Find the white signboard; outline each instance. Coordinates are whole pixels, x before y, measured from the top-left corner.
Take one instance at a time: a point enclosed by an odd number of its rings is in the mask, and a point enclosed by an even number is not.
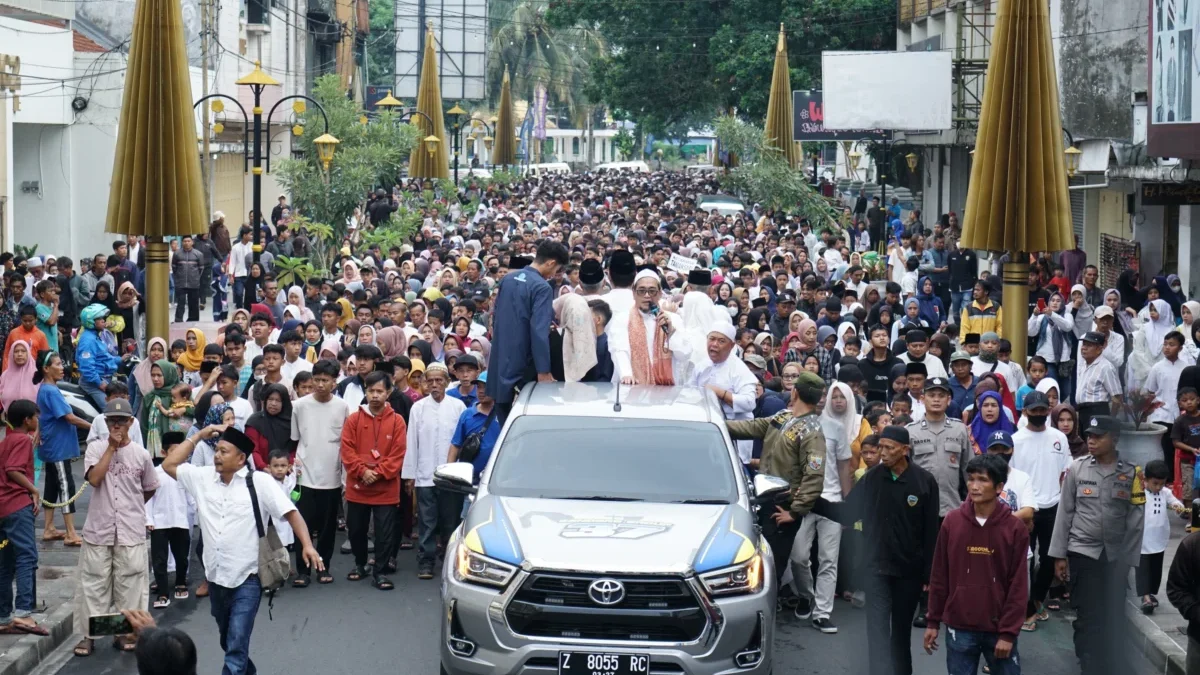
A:
[[[667,268],[683,274],[689,273],[693,269],[699,266],[699,261],[695,259],[689,258],[676,253],[672,253],[667,264]]]
[[[870,129],[926,131],[950,129],[952,125],[952,100],[951,53],[947,51],[907,52],[828,52],[822,52],[822,73],[824,128],[828,130],[857,129]],[[867,102],[886,102],[880,106]]]

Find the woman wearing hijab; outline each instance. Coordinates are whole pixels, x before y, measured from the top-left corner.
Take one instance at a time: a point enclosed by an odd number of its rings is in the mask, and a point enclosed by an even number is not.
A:
[[[1068,313],[1063,294],[1055,292],[1050,297],[1043,311],[1034,313],[1028,320],[1027,328],[1029,337],[1035,339],[1034,355],[1042,357],[1047,363],[1049,373],[1053,375],[1067,375],[1065,381],[1069,384],[1071,372],[1064,372],[1060,366],[1073,360],[1075,352],[1074,323]]]
[[[1067,436],[1070,453],[1073,459],[1086,455],[1088,451],[1085,440],[1081,437],[1078,420],[1078,415],[1074,408],[1068,404],[1062,403],[1051,408],[1050,422],[1053,426]]]
[[[348,322],[354,319],[354,310],[352,305],[349,300],[344,297],[340,297],[335,303],[341,308],[341,314],[338,319],[338,328],[344,330]]]
[[[919,318],[933,331],[939,331],[945,326],[947,313],[941,299],[936,295],[934,285],[930,277],[926,276],[919,279],[916,297],[919,303]]]
[[[1186,365],[1196,365],[1200,360],[1200,317],[1185,328],[1181,327],[1181,332],[1185,332],[1185,342],[1184,347],[1179,358],[1183,360]]]
[[[340,340],[336,338],[327,338],[322,342],[318,352],[318,360],[324,360],[328,359],[337,360],[338,356],[342,350],[342,346]]]
[[[482,367],[486,370],[490,360],[491,344],[489,339],[482,336],[471,338],[470,345],[472,351],[482,355]]]
[[[268,466],[268,457],[271,451],[277,449],[287,450],[292,460],[298,443],[291,438],[292,405],[287,388],[280,384],[268,384],[261,389],[263,408],[249,417],[245,426],[245,433],[254,443],[253,459],[255,468],[264,468]]]
[[[358,266],[353,260],[347,259],[342,264],[343,275],[340,281],[347,287],[354,283],[362,284],[362,280]]]
[[[423,363],[427,365],[435,361],[430,343],[422,339],[411,340],[408,346],[408,350],[410,359],[418,359]]]
[[[112,289],[107,281],[101,281],[97,283],[96,288],[91,297],[89,304],[101,304],[108,308],[110,312],[115,312],[117,309],[116,299]]]
[[[1010,433],[1016,432],[1016,427],[1004,412],[1004,407],[999,393],[991,391],[985,391],[978,398],[976,402],[976,413],[970,424],[970,431],[976,455],[985,453],[989,445],[989,440],[992,434],[998,431],[1004,431]]]
[[[1128,359],[1126,375],[1127,391],[1141,389],[1153,365],[1161,356],[1165,334],[1175,331],[1175,326],[1169,303],[1163,299],[1150,300],[1148,307],[1149,321],[1142,326],[1134,336],[1132,351]]]
[[[249,307],[259,302],[259,293],[264,281],[265,271],[262,264],[258,262],[254,262],[250,266],[247,276],[245,279],[240,306]]]
[[[1180,312],[1180,316],[1176,317],[1177,325],[1184,326],[1186,331],[1195,321],[1200,320],[1200,302],[1192,300],[1182,303]]]
[[[151,370],[151,380],[154,388],[143,398],[139,420],[145,430],[146,448],[154,459],[165,456],[161,441],[162,435],[168,432],[171,418],[161,412],[157,403],[163,408],[170,410],[172,403],[172,389],[180,380],[179,369],[166,358],[153,363]]]
[[[197,328],[189,328],[185,333],[185,343],[187,347],[185,351],[178,359],[178,365],[182,368],[184,376],[193,373],[198,373],[203,362],[204,350],[207,343],[203,331]]]
[[[859,346],[861,353],[861,344],[857,332],[857,328],[854,322],[847,320],[840,322],[836,329],[837,341],[835,347],[836,352],[840,355],[845,353],[845,347],[847,343],[853,343]]]
[[[408,341],[403,329],[395,326],[379,329],[375,335],[375,342],[382,352],[385,359],[391,359],[405,354]]]
[[[893,322],[891,337],[892,343],[902,339],[905,334],[911,329],[918,328],[930,328],[929,324],[920,317],[920,301],[915,297],[910,297],[905,301],[904,306],[905,313],[901,318]]]
[[[168,354],[167,342],[163,338],[155,337],[150,339],[147,345],[146,357],[132,371],[134,386],[130,387],[131,399],[131,406],[136,410],[140,409],[140,403],[143,397],[149,395],[154,388],[151,376],[151,369],[156,362],[167,358]]]
[[[124,321],[124,328],[116,336],[118,344],[122,344],[126,339],[134,339],[139,345],[143,343],[142,335],[144,334],[143,322],[144,320],[141,300],[133,283],[127,281],[120,286],[116,294],[116,310],[112,313],[121,317]]]
[[[21,400],[26,400],[36,403],[39,385],[33,383],[33,377],[36,371],[35,355],[31,353],[30,344],[23,340],[16,340],[10,347],[7,356],[9,367],[0,374],[0,406],[6,413],[14,401]]]

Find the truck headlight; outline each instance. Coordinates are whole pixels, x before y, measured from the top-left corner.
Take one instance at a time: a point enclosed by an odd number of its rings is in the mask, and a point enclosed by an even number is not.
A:
[[[742,594],[751,594],[760,591],[763,586],[763,564],[761,554],[756,552],[748,561],[700,575],[700,580],[709,594],[715,597]]]
[[[456,563],[454,567],[455,580],[501,588],[505,587],[511,580],[516,572],[516,567],[470,550],[464,544],[459,543],[456,550]]]

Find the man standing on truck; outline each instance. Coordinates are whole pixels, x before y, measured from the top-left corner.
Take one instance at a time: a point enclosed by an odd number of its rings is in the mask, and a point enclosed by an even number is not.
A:
[[[823,488],[826,445],[817,408],[824,394],[825,383],[817,374],[803,371],[797,380],[790,397],[789,408],[767,418],[726,422],[732,440],[763,440],[763,450],[757,466],[760,472],[789,480],[788,496],[772,509],[764,508],[759,511],[764,534],[772,548],[777,581],[782,579],[801,520],[813,507]]]

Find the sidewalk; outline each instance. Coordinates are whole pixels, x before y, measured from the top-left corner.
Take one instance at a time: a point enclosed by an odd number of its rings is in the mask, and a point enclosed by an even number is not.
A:
[[[1187,636],[1179,630],[1186,630],[1187,622],[1166,598],[1166,579],[1181,539],[1186,535],[1186,522],[1172,515],[1171,520],[1172,531],[1171,538],[1164,556],[1163,584],[1158,595],[1160,605],[1151,616],[1147,616],[1141,613],[1141,599],[1132,594],[1132,580],[1127,603],[1127,614],[1135,632],[1136,645],[1151,663],[1168,675],[1186,675],[1186,660]]]
[[[34,618],[51,633],[48,637],[29,635],[0,635],[0,675],[25,675],[38,666],[44,658],[72,637],[76,584],[75,572],[80,549],[64,546],[61,541],[45,542],[40,541],[44,520],[41,513],[35,521],[35,533],[39,542],[39,566],[36,579],[37,604],[45,607],[45,613],[35,613]],[[85,520],[92,490],[90,486],[76,502],[75,522],[79,530]],[[71,463],[77,486],[83,485],[83,461]],[[59,530],[63,529],[61,513],[54,517]]]

